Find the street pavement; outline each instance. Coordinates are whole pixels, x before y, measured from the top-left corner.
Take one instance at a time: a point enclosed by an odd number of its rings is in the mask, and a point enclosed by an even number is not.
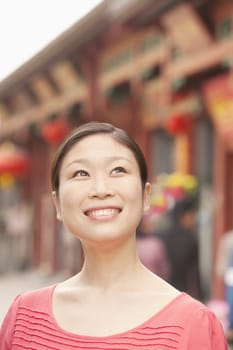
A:
[[[3,319],[11,303],[17,294],[21,293],[28,290],[32,290],[53,284],[60,281],[64,279],[63,275],[61,274],[49,276],[44,274],[42,271],[32,270],[20,272],[13,272],[4,275],[0,275],[0,326]]]

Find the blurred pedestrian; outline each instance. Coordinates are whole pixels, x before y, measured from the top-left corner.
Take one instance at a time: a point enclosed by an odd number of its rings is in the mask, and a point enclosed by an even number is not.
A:
[[[154,274],[142,264],[136,252],[136,231],[144,211],[148,209],[151,186],[147,179],[147,170],[144,157],[139,147],[124,131],[109,124],[92,122],[81,126],[68,137],[57,151],[52,168],[52,180],[53,196],[58,218],[82,243],[84,254],[84,263],[81,272],[63,282],[37,290],[24,293],[18,296],[12,304],[5,318],[0,334],[0,350],[37,349],[43,350],[52,349],[104,349],[133,350],[140,349],[209,350],[226,350],[227,346],[221,325],[212,312],[201,303],[186,294],[182,293]]]
[[[7,266],[8,264],[8,269],[16,270],[26,270],[29,266],[31,256],[30,249],[31,249],[32,229],[33,212],[30,204],[23,201],[20,202],[17,202],[13,205],[6,208],[3,212],[4,223],[8,241],[7,253],[8,257]]]
[[[169,258],[171,267],[170,276],[170,282],[173,286],[181,291],[185,292],[202,301],[202,296],[199,265],[199,258],[198,237],[196,224],[197,218],[197,206],[196,199],[190,197],[186,197],[176,202],[170,213],[170,218],[171,218],[169,227],[159,233],[164,241],[167,249],[167,253]]]
[[[144,215],[142,221],[137,230],[136,239],[136,246],[138,255],[143,264],[151,271],[160,277],[167,281],[170,279],[170,263],[168,257],[166,248],[164,243],[162,239],[155,233],[156,229],[156,218],[154,218],[153,212]]]
[[[227,303],[229,308],[228,315],[228,322],[226,332],[226,337],[229,342],[233,343],[233,232],[232,230],[225,233],[221,239],[219,245],[217,258],[216,271],[218,275],[222,280],[224,285],[225,299]]]

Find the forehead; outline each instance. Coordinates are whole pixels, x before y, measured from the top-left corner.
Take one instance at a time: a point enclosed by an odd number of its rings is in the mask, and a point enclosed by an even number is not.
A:
[[[125,157],[126,156],[131,159],[134,158],[136,162],[136,160],[134,155],[130,148],[126,145],[117,140],[109,134],[97,134],[93,135],[89,135],[78,141],[72,146],[64,157],[63,162],[75,156],[81,157],[85,157],[85,156],[89,157],[90,155],[95,156],[101,155],[106,157],[116,155],[120,157],[121,155]]]

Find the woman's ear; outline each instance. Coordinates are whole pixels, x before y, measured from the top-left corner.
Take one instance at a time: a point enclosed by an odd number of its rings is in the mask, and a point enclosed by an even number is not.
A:
[[[53,191],[52,194],[53,201],[55,206],[56,212],[56,216],[58,220],[62,221],[62,217],[60,207],[59,199],[56,191]]]
[[[145,184],[144,195],[143,209],[146,213],[150,208],[150,204],[151,188],[151,184],[148,182]]]

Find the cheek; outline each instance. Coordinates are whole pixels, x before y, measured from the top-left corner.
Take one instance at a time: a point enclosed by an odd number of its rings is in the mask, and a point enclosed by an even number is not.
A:
[[[129,199],[130,203],[132,203],[134,209],[135,208],[136,210],[136,206],[139,210],[142,210],[143,206],[143,192],[141,183],[138,183],[138,181],[133,184],[133,186],[125,186],[125,192],[123,193],[127,194],[127,198]]]
[[[80,205],[76,205],[80,202],[81,195],[82,197],[82,192],[81,188],[77,190],[72,187],[73,186],[69,186],[63,185],[65,186],[61,186],[59,194],[60,196],[60,203],[61,211],[69,210],[69,209],[74,207],[75,206],[79,207],[78,206]]]

